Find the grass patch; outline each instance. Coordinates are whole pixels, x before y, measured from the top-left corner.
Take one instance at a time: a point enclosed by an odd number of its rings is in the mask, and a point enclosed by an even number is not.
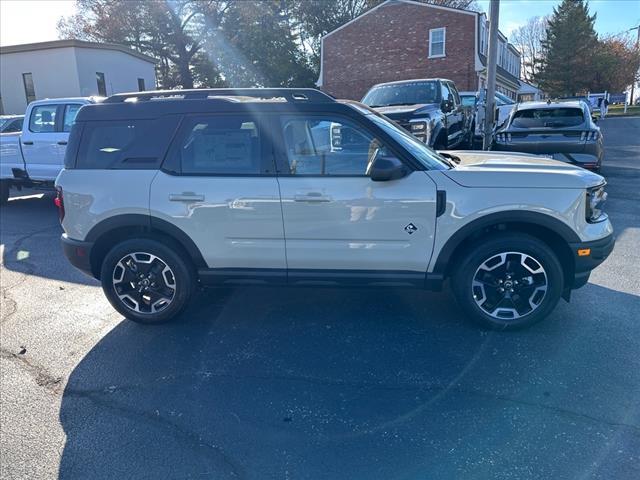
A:
[[[624,105],[613,105],[615,106],[610,106],[608,110],[607,117],[612,116],[640,116],[640,106],[628,106],[626,114],[624,112]]]

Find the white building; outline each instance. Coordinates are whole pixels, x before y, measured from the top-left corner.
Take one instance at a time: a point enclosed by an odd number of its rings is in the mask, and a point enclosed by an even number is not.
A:
[[[27,104],[37,99],[65,97],[108,96],[116,93],[155,89],[155,59],[116,44],[106,44],[74,40],[60,40],[47,42],[0,47],[0,114],[23,114]]]

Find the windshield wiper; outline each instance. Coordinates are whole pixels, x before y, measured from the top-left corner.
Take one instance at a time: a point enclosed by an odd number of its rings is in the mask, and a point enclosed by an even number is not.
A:
[[[455,168],[460,162],[462,160],[458,157],[454,155],[448,153],[444,153],[436,152],[451,168]]]

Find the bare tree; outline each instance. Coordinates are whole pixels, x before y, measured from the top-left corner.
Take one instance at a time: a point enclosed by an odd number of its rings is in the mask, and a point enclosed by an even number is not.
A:
[[[536,16],[529,19],[526,24],[520,27],[511,34],[511,40],[515,46],[519,49],[522,54],[522,68],[521,75],[524,80],[529,83],[533,81],[535,74],[539,72],[542,55],[542,46],[541,42],[545,37],[549,18],[547,16],[543,17]]]

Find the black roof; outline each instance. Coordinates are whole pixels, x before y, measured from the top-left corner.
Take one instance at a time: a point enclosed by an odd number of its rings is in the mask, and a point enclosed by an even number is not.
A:
[[[252,88],[250,89],[211,89],[165,90],[126,93],[113,95],[99,103],[84,106],[78,114],[76,121],[156,118],[163,115],[176,114],[224,112],[271,111],[276,112],[299,111],[337,111],[354,113],[353,109],[317,89],[305,88],[266,88],[262,89]]]

